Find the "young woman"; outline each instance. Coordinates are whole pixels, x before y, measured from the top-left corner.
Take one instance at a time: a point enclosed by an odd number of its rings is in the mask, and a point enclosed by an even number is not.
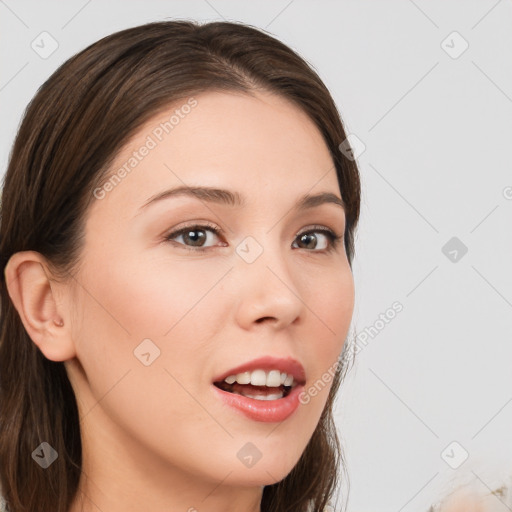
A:
[[[344,128],[331,96],[318,76],[296,53],[266,33],[242,24],[171,21],[135,27],[102,39],[63,64],[40,89],[26,111],[15,142],[3,186],[0,249],[2,264],[0,334],[0,482],[4,498],[0,508],[8,512],[148,511],[320,512],[334,496],[343,460],[332,416],[333,400],[349,363],[346,338],[353,308],[354,290],[351,269],[360,198],[359,169],[349,154]],[[457,494],[431,510],[446,512],[495,511],[508,499],[505,486],[487,499]]]
[[[100,40],[64,63],[41,87],[27,109],[15,141],[3,186],[0,249],[2,267],[0,344],[0,480],[8,511],[96,511],[321,512],[335,495],[343,459],[332,417],[333,400],[347,366],[346,340],[354,304],[352,264],[360,201],[358,166],[346,150],[346,134],[331,95],[313,69],[292,50],[261,30],[237,23],[168,21],[127,29]]]

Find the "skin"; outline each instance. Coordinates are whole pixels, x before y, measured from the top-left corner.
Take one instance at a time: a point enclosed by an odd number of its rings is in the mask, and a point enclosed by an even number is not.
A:
[[[483,493],[475,490],[459,489],[444,500],[440,507],[439,512],[500,512],[505,510],[508,508],[503,501],[499,497],[487,492]]]
[[[244,94],[207,92],[194,96],[199,104],[112,190],[95,202],[87,213],[85,246],[75,278],[61,283],[53,280],[43,256],[31,250],[13,255],[6,269],[9,293],[32,340],[48,359],[64,362],[79,404],[84,460],[80,491],[70,510],[102,512],[163,511],[259,512],[263,486],[282,480],[297,463],[317,425],[330,389],[330,382],[282,424],[253,421],[223,403],[215,396],[211,381],[222,372],[261,356],[294,357],[304,365],[308,388],[328,371],[341,353],[354,309],[354,282],[343,244],[345,213],[341,206],[327,203],[299,212],[292,207],[302,195],[329,192],[341,198],[332,159],[318,129],[300,109],[283,98],[261,91],[254,97]],[[218,204],[178,195],[139,209],[149,198],[165,190],[186,184],[216,187],[238,192],[247,201],[244,207]],[[147,139],[147,135],[185,101],[167,108],[145,124],[118,155],[111,168],[114,174]],[[205,230],[207,250],[200,253],[184,235],[165,242],[165,235],[183,226],[206,222],[223,229],[220,235]],[[160,349],[160,356],[146,367],[133,352],[147,337]],[[251,264],[239,256],[235,248],[250,235],[264,250]],[[245,467],[236,454],[249,441],[263,454],[253,467]],[[328,228],[341,237],[336,248],[329,252],[330,240],[313,226]],[[313,231],[313,241],[301,242],[301,231]]]
[[[457,495],[449,498],[445,502],[441,507],[440,512],[491,512],[492,509],[483,506],[482,501],[472,495],[460,494],[459,492]]]

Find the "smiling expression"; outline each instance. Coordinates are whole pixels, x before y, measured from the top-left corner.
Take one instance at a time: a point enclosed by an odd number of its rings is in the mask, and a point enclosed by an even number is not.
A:
[[[344,247],[345,213],[333,161],[320,132],[304,112],[281,97],[261,91],[255,95],[209,92],[196,95],[197,105],[160,141],[153,136],[154,146],[118,184],[94,202],[87,214],[84,252],[76,278],[81,284],[74,298],[73,336],[77,357],[65,364],[76,394],[82,419],[86,468],[112,456],[142,475],[147,462],[160,467],[162,480],[177,471],[215,482],[229,473],[232,485],[264,485],[284,478],[298,461],[318,422],[328,396],[329,385],[282,422],[254,421],[221,400],[212,381],[225,372],[263,356],[296,360],[305,368],[306,386],[314,384],[337,361],[347,334],[354,305],[353,277]],[[117,156],[110,169],[112,174],[124,164],[176,107],[172,106],[147,121]],[[248,442],[257,447],[262,456],[253,467],[245,467],[237,454]],[[138,470],[134,460],[145,461]]]

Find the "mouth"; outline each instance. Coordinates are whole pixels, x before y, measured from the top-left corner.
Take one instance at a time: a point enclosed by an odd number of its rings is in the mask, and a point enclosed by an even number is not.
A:
[[[264,356],[227,370],[212,379],[213,388],[217,397],[225,404],[251,420],[261,422],[282,422],[289,418],[300,408],[300,395],[304,389],[306,381],[306,373],[301,363],[293,358],[279,358],[271,356]]]
[[[224,381],[220,381],[212,383],[218,388],[226,392],[236,394],[257,400],[276,400],[286,398],[290,393],[294,386],[295,385],[286,386],[282,384],[279,386],[272,386],[260,385],[260,386],[249,384],[240,384],[237,382],[230,384]]]
[[[222,391],[232,394],[263,401],[279,400],[287,397],[298,386],[303,386],[306,381],[306,375],[303,366],[293,358],[278,358],[270,356],[264,356],[226,371],[213,379],[213,385]]]

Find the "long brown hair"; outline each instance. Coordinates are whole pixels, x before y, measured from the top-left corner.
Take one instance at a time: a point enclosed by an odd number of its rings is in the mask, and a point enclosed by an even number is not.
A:
[[[338,147],[346,138],[341,119],[330,93],[314,70],[294,51],[264,31],[244,24],[225,22],[199,23],[177,20],[151,23],[117,32],[96,42],[61,65],[41,87],[27,108],[12,149],[2,191],[0,237],[0,258],[3,269],[11,256],[18,251],[31,250],[41,253],[59,278],[76,271],[84,241],[84,219],[89,206],[95,199],[93,190],[105,177],[116,154],[148,119],[178,99],[210,90],[247,93],[260,89],[275,93],[292,101],[308,115],[322,133],[333,160],[346,210],[345,248],[351,268],[354,252],[354,235],[359,216],[360,200],[359,172],[355,161],[344,156]],[[77,492],[81,471],[82,453],[79,418],[76,400],[63,363],[47,360],[29,337],[9,296],[3,271],[1,276],[0,357],[0,481],[9,512],[67,512]],[[346,370],[348,350],[343,349],[343,364],[338,365],[326,405],[316,429],[299,462],[282,481],[264,487],[261,511],[266,512],[321,512],[334,495],[344,461],[332,414],[335,395]],[[30,456],[44,440],[58,452],[58,459],[44,471]]]

